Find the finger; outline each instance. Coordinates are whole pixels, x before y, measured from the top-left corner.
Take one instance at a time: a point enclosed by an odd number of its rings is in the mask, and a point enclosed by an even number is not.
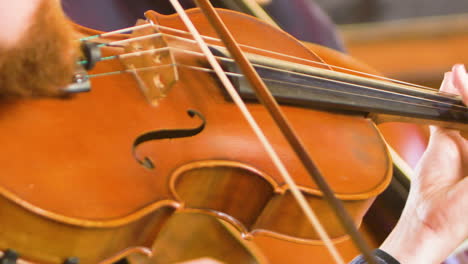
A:
[[[468,105],[468,74],[463,64],[457,64],[452,67],[452,72],[446,72],[440,88],[440,91],[448,93],[456,94],[461,95],[464,103]],[[430,135],[439,134],[445,134],[442,132],[437,131],[443,131],[444,129],[436,127],[430,126]]]
[[[455,86],[453,78],[453,73],[451,72],[447,72],[444,74],[444,78],[441,85],[440,90],[440,91],[449,93],[458,94],[459,94],[459,92],[457,88]]]
[[[418,165],[417,172],[414,179],[418,184],[420,189],[427,190],[429,188],[445,186],[454,184],[464,176],[463,169],[463,161],[466,157],[467,146],[466,145],[463,138],[458,131],[439,128],[437,127],[431,127],[431,135],[428,146]]]
[[[453,73],[451,72],[445,72],[444,74],[444,78],[442,82],[439,90],[442,92],[450,93],[455,94],[459,94],[458,89],[455,87],[453,79]],[[439,127],[433,126],[429,126],[431,136],[432,135],[437,132],[436,131],[440,129]]]
[[[451,220],[453,224],[452,228],[458,235],[460,240],[465,240],[468,236],[468,225],[466,225],[466,220],[468,217],[468,210],[465,209],[468,208],[468,192],[466,191],[468,188],[468,177],[465,177],[457,183],[452,189],[448,191],[447,196],[448,199],[447,204],[448,208],[447,209],[452,211],[451,214],[452,219]]]
[[[457,90],[457,94],[461,94],[464,103],[468,105],[468,75],[464,66],[460,64],[458,64],[453,67],[452,72],[453,72],[452,77],[453,84]]]

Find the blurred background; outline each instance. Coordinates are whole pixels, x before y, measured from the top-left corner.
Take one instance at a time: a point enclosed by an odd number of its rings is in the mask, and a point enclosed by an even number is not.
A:
[[[468,57],[466,50],[468,42],[468,0],[450,0],[446,1],[432,0],[307,0],[310,2],[314,1],[330,16],[333,22],[337,24],[347,50],[351,55],[369,64],[387,76],[398,79],[438,87],[442,77],[442,73],[449,70],[453,63],[468,63]]]
[[[408,19],[435,16],[444,16],[456,14],[468,13],[468,1],[462,0],[449,0],[445,1],[429,0],[413,0],[409,1],[399,0],[310,0],[317,3],[332,19],[336,24],[343,24],[364,23],[389,21],[403,19]]]

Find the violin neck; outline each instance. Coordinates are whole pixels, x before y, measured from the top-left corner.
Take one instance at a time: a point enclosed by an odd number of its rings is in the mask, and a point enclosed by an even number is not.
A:
[[[397,115],[379,114],[373,113],[368,116],[377,124],[380,124],[390,122],[401,122],[418,124],[425,125],[430,125],[442,127],[450,129],[453,129],[462,131],[464,135],[468,135],[468,123],[466,122],[462,123],[458,122],[445,121],[426,119],[413,117],[401,116]]]
[[[468,109],[462,102],[459,96],[440,93],[434,89],[415,87],[407,85],[353,75],[310,66],[273,59],[249,53],[248,58],[253,62],[258,73],[264,80],[270,91],[279,103],[311,108],[333,110],[354,114],[358,113],[372,118],[378,123],[395,121],[439,125],[450,128],[455,128],[468,131]],[[245,99],[256,100],[253,91],[242,75],[231,77],[241,96]],[[236,65],[231,62],[222,62],[229,72],[240,73]]]

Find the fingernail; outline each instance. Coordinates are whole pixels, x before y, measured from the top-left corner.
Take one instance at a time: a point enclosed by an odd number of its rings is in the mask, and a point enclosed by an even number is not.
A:
[[[452,69],[452,71],[458,71],[456,70],[463,71],[465,73],[466,73],[466,69],[464,65],[465,64],[455,64]]]
[[[442,84],[443,85],[453,85],[453,72],[447,72],[445,73],[444,74],[444,78]]]

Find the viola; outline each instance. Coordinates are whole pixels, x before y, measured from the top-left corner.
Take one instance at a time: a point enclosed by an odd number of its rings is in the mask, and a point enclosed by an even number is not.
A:
[[[133,36],[117,35],[107,39],[108,45],[102,48],[105,58],[90,75],[93,79],[93,91],[77,95],[70,100],[19,101],[2,106],[6,112],[0,124],[3,132],[2,143],[6,154],[0,184],[2,216],[0,234],[0,249],[14,248],[26,260],[44,263],[62,263],[77,256],[81,263],[108,263],[134,252],[151,254],[151,246],[165,224],[176,212],[195,211],[213,215],[230,223],[247,236],[265,234],[302,243],[321,244],[316,233],[292,198],[290,192],[234,104],[226,96],[194,42],[190,39],[178,15],[163,16],[150,11],[147,16],[155,26],[140,24]],[[384,190],[390,180],[391,162],[384,142],[368,112],[408,116],[412,119],[435,119],[436,123],[466,128],[467,112],[459,99],[420,89],[408,90],[365,78],[368,84],[382,85],[381,90],[394,95],[404,92],[418,100],[409,113],[395,112],[388,108],[377,109],[378,104],[339,107],[343,102],[324,102],[317,110],[300,98],[292,98],[280,88],[273,94],[285,103],[282,108],[314,157],[337,197],[342,200],[357,225],[377,194]],[[334,69],[355,67],[358,71],[359,63],[336,52],[317,46],[306,47],[282,31],[242,14],[219,9],[220,14],[237,40],[255,63],[276,73],[269,81],[276,84],[285,82],[299,92],[298,88],[309,85],[288,80],[284,72],[296,78],[308,78],[312,70],[319,78],[333,80],[332,84],[350,82],[350,74],[330,76],[330,67],[323,62],[333,62]],[[316,208],[327,232],[336,243],[347,238],[347,234],[334,218],[322,195],[263,107],[254,101],[247,105],[262,127],[268,128],[266,134],[292,173],[308,203]],[[226,69],[233,70],[232,79],[242,82],[242,77],[230,63],[212,28],[199,10],[189,10],[189,16],[203,35],[210,37],[207,41],[217,52]],[[353,75],[354,85],[364,86],[362,77]],[[88,35],[102,33],[79,27],[78,31]],[[252,96],[247,86],[238,85],[246,97]],[[29,133],[31,122],[35,123],[34,134]],[[337,95],[340,88],[330,87]]]

